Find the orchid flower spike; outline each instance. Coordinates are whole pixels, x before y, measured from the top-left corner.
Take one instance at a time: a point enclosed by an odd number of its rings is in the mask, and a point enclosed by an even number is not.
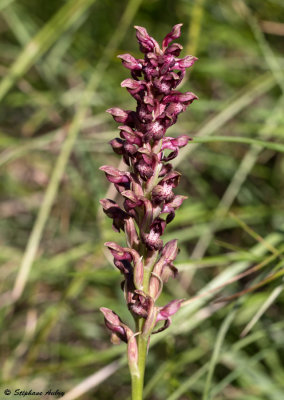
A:
[[[197,97],[193,92],[182,93],[176,89],[184,77],[186,69],[192,67],[197,58],[193,56],[178,58],[183,46],[173,41],[180,37],[182,24],[176,24],[165,37],[160,48],[157,41],[149,35],[145,27],[135,26],[137,39],[144,58],[138,59],[129,54],[118,55],[123,65],[131,73],[131,77],[124,80],[121,84],[137,102],[136,111],[112,107],[107,110],[118,124],[119,135],[110,142],[115,153],[122,158],[128,167],[128,171],[121,171],[112,166],[105,165],[100,168],[105,174],[109,182],[113,183],[120,197],[120,201],[105,199],[100,201],[106,215],[112,219],[114,230],[125,235],[127,248],[113,242],[105,243],[114,258],[114,264],[123,276],[122,288],[127,306],[136,323],[136,330],[132,331],[119,317],[115,312],[106,308],[101,308],[107,328],[111,333],[113,342],[117,343],[121,340],[128,344],[128,355],[130,371],[135,380],[143,378],[141,358],[145,357],[151,334],[164,330],[170,325],[172,315],[178,311],[183,300],[177,299],[163,306],[158,306],[156,302],[167,280],[176,277],[178,271],[174,264],[178,251],[177,239],[164,244],[163,235],[168,225],[173,219],[177,210],[187,197],[174,193],[181,177],[180,173],[174,170],[169,161],[178,156],[179,150],[188,144],[190,138],[185,134],[178,137],[166,136],[167,129],[176,123],[180,113],[184,112]]]

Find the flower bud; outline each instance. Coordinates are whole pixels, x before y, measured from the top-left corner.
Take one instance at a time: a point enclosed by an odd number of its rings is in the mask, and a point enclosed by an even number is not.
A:
[[[126,87],[130,94],[135,97],[135,95],[141,91],[141,90],[145,89],[145,85],[143,81],[139,81],[132,79],[128,78],[121,82],[121,87]]]
[[[143,261],[143,257],[138,254],[135,250],[132,250],[131,255],[132,253],[133,263],[133,278],[136,289],[141,290],[143,289],[144,268]]]
[[[117,154],[122,155],[123,153],[124,146],[124,142],[123,140],[119,138],[115,138],[109,142],[112,147],[114,152]]]
[[[143,200],[132,191],[128,190],[126,191],[121,192],[122,196],[125,198],[124,205],[125,210],[130,214],[134,216],[136,216],[134,209],[143,205]],[[131,212],[134,211],[134,214]]]
[[[112,115],[115,121],[119,123],[126,123],[129,117],[129,115],[130,111],[125,111],[117,107],[114,107],[107,110],[105,111]]]
[[[175,259],[177,255],[179,250],[178,251],[177,240],[175,239],[172,240],[166,243],[162,251],[162,257],[164,257],[165,261],[168,262],[173,262]]]
[[[148,310],[148,315],[144,324],[142,334],[144,337],[148,337],[152,332],[156,324],[157,317],[158,311],[159,310],[158,307],[156,307],[155,308],[153,299],[149,296],[150,302]]]
[[[125,220],[125,226],[124,228],[126,236],[128,246],[133,248],[134,247],[135,248],[139,246],[139,239],[134,222],[134,220],[133,218],[129,218]]]
[[[162,46],[163,50],[167,47],[169,43],[176,39],[180,37],[181,31],[181,26],[184,24],[175,24],[170,33],[167,34],[163,41]]]
[[[111,166],[103,166],[99,168],[99,169],[105,172],[107,179],[112,183],[126,183],[130,182],[129,173],[120,171],[118,169]]]
[[[178,57],[180,53],[183,48],[182,45],[181,45],[177,43],[174,43],[168,47],[167,48],[165,51],[165,54],[171,54],[177,57]]]
[[[116,56],[121,59],[124,66],[129,69],[132,70],[140,70],[142,69],[142,65],[141,61],[143,60],[138,60],[129,54],[125,54],[121,55]]]
[[[104,314],[105,320],[105,324],[107,328],[111,331],[113,336],[115,337],[111,338],[117,341],[115,342],[118,343],[117,339],[121,339],[123,341],[127,343],[127,335],[125,330],[123,326],[122,327],[122,322],[117,314],[113,311],[107,308],[101,306],[100,311]]]
[[[177,91],[173,91],[172,93],[168,95],[163,98],[163,103],[172,103],[170,102],[179,103],[183,103],[187,105],[191,103],[196,99],[198,99],[198,98],[194,93],[190,92],[182,93]]]
[[[179,148],[181,148],[187,145],[187,144],[190,139],[190,137],[186,135],[181,135],[176,138],[170,137],[165,137],[163,140],[162,147],[163,151],[164,149],[175,150]]]
[[[155,50],[155,51],[159,53],[160,51],[158,43],[151,37],[149,35],[147,31],[144,27],[136,26],[133,27],[136,29],[136,36],[140,46],[140,50],[144,53],[147,53]]]
[[[179,309],[183,300],[173,300],[165,306],[159,309],[159,312],[157,316],[156,323],[160,321],[165,321],[164,326],[153,332],[153,334],[160,332],[168,328],[171,324],[171,319],[170,317],[176,313]]]
[[[103,166],[99,168],[99,169],[105,172],[107,178],[109,182],[114,183],[117,190],[120,192],[126,189],[130,189],[130,181],[131,181],[129,172],[127,172],[121,171],[116,168],[109,166]]]
[[[114,242],[105,242],[104,245],[108,248],[115,259],[116,260],[124,260],[131,261],[132,259],[132,257],[129,252],[128,249],[125,249]]]

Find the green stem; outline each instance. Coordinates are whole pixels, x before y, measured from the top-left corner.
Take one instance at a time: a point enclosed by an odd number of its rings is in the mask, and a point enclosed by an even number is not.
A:
[[[137,336],[138,352],[138,367],[139,375],[135,374],[131,374],[132,388],[132,400],[143,400],[144,375],[145,371],[146,360],[147,352],[147,346],[148,338],[143,337],[141,334]],[[139,329],[142,329],[142,326],[144,322],[145,321],[141,318],[138,322]]]

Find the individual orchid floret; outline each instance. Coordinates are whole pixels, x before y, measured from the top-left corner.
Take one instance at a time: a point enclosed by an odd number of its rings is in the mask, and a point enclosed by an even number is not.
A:
[[[143,140],[143,133],[140,132],[136,130],[135,131],[130,127],[126,125],[122,126],[117,127],[120,129],[120,136],[124,139],[125,139],[127,143],[132,144],[139,145],[137,146],[142,146]]]
[[[174,195],[173,188],[174,188],[178,185],[180,177],[180,173],[176,172],[177,171],[173,171],[169,173],[159,182],[159,184],[153,188],[152,193],[152,199],[155,204],[159,204],[163,202],[167,203],[172,201],[174,197]]]
[[[127,343],[127,333],[123,325],[124,325],[118,315],[113,311],[107,308],[101,306],[100,310],[104,315],[106,327],[111,331],[112,335],[112,341],[113,339],[117,343],[118,340],[121,340]]]
[[[160,218],[158,218],[151,224],[149,233],[143,233],[142,235],[142,239],[148,249],[153,250],[159,250],[161,249],[163,245],[163,241],[160,237],[164,232],[166,225],[166,221]]]
[[[165,50],[172,41],[180,37],[181,33],[181,26],[184,24],[176,24],[172,29],[170,33],[167,34],[163,41],[162,46],[163,50]]]
[[[140,100],[141,97],[140,92],[144,90],[145,90],[146,87],[144,82],[142,81],[138,81],[133,79],[127,78],[129,79],[125,79],[121,84],[121,87],[123,87],[127,88],[128,91],[135,99]]]
[[[121,55],[118,55],[118,59],[119,57],[122,61],[123,65],[127,68],[131,70],[141,70],[142,68],[142,66],[143,60],[138,60],[129,54],[125,54]]]
[[[154,303],[152,297],[151,297],[147,295],[141,290],[135,290],[132,298],[132,302],[129,306],[130,310],[135,314],[142,317],[143,318],[147,318],[150,310]]]
[[[131,261],[132,259],[132,257],[128,248],[124,248],[114,242],[106,242],[104,245],[109,249],[115,260],[124,260]]]
[[[139,373],[138,368],[138,349],[137,342],[135,336],[133,332],[128,326],[123,323],[117,314],[113,311],[105,307],[101,307],[100,310],[104,315],[106,327],[110,330],[111,334],[111,340],[113,344],[119,344],[121,340],[127,343],[127,348],[128,362],[131,372],[137,374]]]
[[[133,26],[136,30],[136,36],[140,46],[140,50],[144,53],[150,52],[154,50],[157,52],[161,52],[158,44],[156,40],[149,36],[149,35],[147,31],[144,27],[138,26]]]
[[[170,317],[176,313],[180,308],[183,301],[183,299],[179,300],[174,300],[169,303],[165,306],[160,308],[159,312],[157,316],[156,323],[160,321],[165,321],[165,323],[163,327],[152,333],[157,333],[162,331],[169,327],[171,323],[171,319]]]
[[[173,69],[178,69],[183,70],[192,66],[198,60],[196,57],[192,56],[187,56],[184,58],[176,60],[174,66],[173,64]]]
[[[99,168],[101,169],[100,170],[104,171],[109,182],[114,183],[116,188],[119,192],[126,190],[130,188],[130,180],[131,182],[130,174],[127,172],[121,171],[116,168],[109,166],[103,166]]]
[[[100,202],[103,208],[105,214],[109,217],[113,219],[113,229],[118,232],[120,232],[120,230],[124,230],[124,227],[125,223],[129,216],[128,215],[125,211],[121,209],[115,201],[108,199],[101,199]]]
[[[187,196],[177,195],[168,203],[166,203],[163,205],[161,213],[167,213],[166,222],[168,225],[174,218],[176,209],[178,209],[187,198]]]
[[[176,138],[169,137],[165,137],[162,144],[162,150],[168,149],[173,151],[166,156],[163,155],[163,161],[169,161],[177,157],[180,148],[185,147],[190,139],[188,135],[182,135]]]
[[[182,45],[181,45],[177,43],[174,43],[172,44],[166,48],[164,53],[166,54],[170,54],[176,56],[174,57],[178,57],[179,56],[182,49],[183,49]]]
[[[116,122],[121,123],[129,123],[130,121],[130,113],[131,115],[132,111],[125,111],[117,107],[114,107],[107,110],[105,111],[111,114]]]
[[[160,307],[159,313],[157,317],[157,322],[168,319],[168,318],[176,313],[180,308],[183,301],[183,299],[179,300],[173,300],[170,302],[165,306],[161,308]]]
[[[163,103],[168,105],[167,106],[165,112],[166,116],[174,122],[175,122],[177,117],[180,113],[185,111],[188,105],[192,103],[196,98],[197,100],[197,96],[190,92],[184,93],[185,94],[178,92],[172,92],[172,93],[164,97],[163,102]]]
[[[142,206],[143,206],[143,200],[141,197],[141,196],[136,195],[133,191],[129,190],[121,192],[121,195],[125,198],[124,205],[125,210],[131,215],[133,216],[132,209],[134,212],[134,216],[136,216],[136,211],[134,211]]]

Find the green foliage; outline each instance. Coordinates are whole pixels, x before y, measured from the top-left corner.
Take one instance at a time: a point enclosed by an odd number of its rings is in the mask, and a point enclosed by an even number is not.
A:
[[[103,175],[97,170],[101,164],[117,165],[118,159],[110,150],[107,142],[116,135],[114,122],[103,110],[115,106],[130,109],[134,104],[119,83],[128,76],[116,56],[127,52],[139,56],[133,25],[145,25],[150,33],[161,40],[172,25],[182,22],[184,55],[193,52],[199,59],[183,88],[197,93],[199,99],[171,130],[170,135],[189,134],[194,140],[180,155],[175,165],[183,174],[180,192],[189,196],[168,229],[165,239],[179,238],[181,250],[177,262],[180,272],[179,279],[170,282],[162,299],[163,303],[175,297],[190,299],[176,316],[170,329],[153,337],[146,375],[145,398],[150,400],[210,400],[282,400],[284,391],[283,291],[284,185],[283,99],[284,91],[283,45],[284,26],[279,17],[284,12],[281,0],[212,1],[206,0],[138,0],[120,1],[70,0],[66,1],[2,0],[0,4],[1,54],[0,79],[1,120],[0,139],[0,241],[1,391],[7,388],[38,391],[59,390],[69,393],[65,400],[77,398],[105,400],[127,398],[131,389],[126,365],[124,345],[112,346],[98,310],[101,305],[114,309],[125,321],[129,318],[120,288],[121,278],[103,247],[103,241],[118,239],[97,203],[109,189]],[[231,305],[215,302],[216,297],[229,296],[258,284],[272,274],[265,285],[252,294],[247,293]],[[232,278],[256,265],[261,265],[258,272],[236,281]]]

